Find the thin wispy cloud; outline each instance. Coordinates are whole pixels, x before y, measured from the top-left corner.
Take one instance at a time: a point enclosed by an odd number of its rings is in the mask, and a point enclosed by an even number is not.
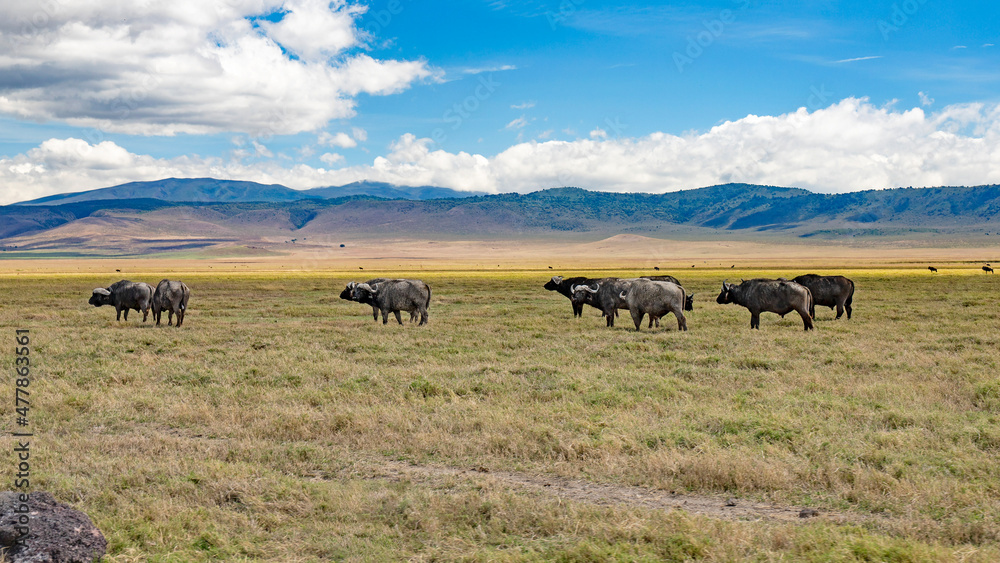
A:
[[[879,59],[883,58],[883,56],[867,56],[863,57],[859,57],[840,60],[832,62],[834,64],[839,64],[870,60]]]
[[[535,107],[536,103],[534,102],[524,102],[520,104],[511,105],[510,107],[513,109],[522,110],[529,109]]]
[[[477,67],[460,69],[461,74],[474,75],[485,73],[517,70],[517,65],[498,65],[500,66]]]

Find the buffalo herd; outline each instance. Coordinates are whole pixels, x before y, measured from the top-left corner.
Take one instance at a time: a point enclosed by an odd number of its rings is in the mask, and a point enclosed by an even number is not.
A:
[[[95,288],[88,303],[97,307],[108,305],[115,307],[117,320],[121,321],[123,312],[126,322],[130,310],[141,311],[145,322],[151,309],[157,326],[159,327],[162,313],[166,311],[168,315],[168,326],[172,324],[173,315],[177,316],[177,327],[181,326],[186,312],[190,293],[189,288],[183,282],[164,279],[159,282],[155,289],[148,283],[123,280],[116,282],[105,288]]]
[[[583,305],[589,305],[601,311],[608,327],[613,327],[618,309],[629,310],[638,331],[645,315],[650,315],[649,328],[667,313],[674,313],[680,330],[687,330],[687,323],[683,311],[693,310],[693,294],[688,294],[680,282],[672,276],[646,276],[639,278],[623,279],[611,277],[593,279],[582,277],[565,278],[555,275],[543,287],[548,290],[558,292],[571,300],[574,316],[582,316]],[[792,279],[758,279],[744,280],[739,285],[723,282],[721,291],[716,300],[719,304],[736,304],[747,308],[751,314],[751,328],[759,329],[761,312],[772,312],[782,316],[795,310],[801,317],[806,331],[812,330],[816,304],[836,308],[838,320],[846,310],[848,320],[852,313],[854,281],[842,276],[825,276],[806,274]]]
[[[683,311],[693,311],[693,294],[688,293],[677,278],[666,274],[625,279],[612,277],[595,278],[554,276],[542,287],[566,296],[571,302],[574,317],[582,316],[585,304],[600,310],[608,327],[613,327],[619,310],[628,310],[638,332],[644,319],[648,315],[649,328],[659,324],[661,318],[671,312],[675,317],[680,331],[687,331],[687,320]],[[761,312],[772,312],[782,316],[793,311],[801,316],[805,330],[813,330],[816,305],[836,308],[838,320],[845,313],[851,318],[855,283],[846,277],[805,274],[790,280],[784,278],[743,280],[738,286],[724,281],[716,303],[741,305],[751,312],[751,328],[759,329]],[[105,288],[95,288],[89,301],[94,306],[110,305],[116,309],[116,320],[127,319],[130,310],[141,312],[145,323],[151,309],[157,326],[161,324],[161,314],[167,311],[169,327],[177,315],[177,328],[183,324],[191,291],[184,282],[163,279],[154,287],[147,283],[121,280]],[[411,322],[427,325],[432,290],[426,282],[414,279],[375,278],[364,282],[350,282],[339,295],[342,299],[370,305],[374,321],[381,315],[383,324],[387,324],[391,313],[402,326],[401,311],[409,312]]]

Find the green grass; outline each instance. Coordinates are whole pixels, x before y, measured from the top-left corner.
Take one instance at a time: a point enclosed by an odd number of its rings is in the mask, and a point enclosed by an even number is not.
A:
[[[747,310],[713,302],[727,270],[677,273],[696,297],[685,334],[667,317],[661,329],[634,331],[626,311],[610,330],[594,309],[573,320],[567,299],[540,287],[551,273],[410,273],[433,286],[430,323],[425,326],[372,323],[369,307],[340,300],[337,294],[356,273],[190,275],[182,278],[193,290],[183,328],[114,321],[114,310],[86,305],[91,289],[114,280],[77,275],[0,276],[0,325],[12,342],[14,328],[31,328],[35,381],[32,387],[33,485],[89,513],[109,539],[108,561],[329,560],[607,561],[611,560],[992,561],[1000,559],[1000,354],[1000,282],[991,276],[902,270],[846,270],[858,286],[853,319],[836,321],[828,308],[817,309],[816,331],[805,333],[797,316],[763,315],[760,331],[750,331]],[[680,512],[591,504],[506,486],[488,474],[440,479],[386,478],[378,469],[390,461],[527,473],[820,509],[845,516],[846,524],[822,518],[802,522],[721,520]],[[742,277],[790,275],[787,271],[754,271]],[[1,428],[13,430],[13,415],[7,410]],[[12,345],[3,361],[13,365]]]

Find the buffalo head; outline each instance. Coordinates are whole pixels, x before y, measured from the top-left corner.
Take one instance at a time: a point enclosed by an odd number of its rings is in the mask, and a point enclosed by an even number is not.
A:
[[[95,288],[89,302],[89,304],[99,307],[103,305],[109,305],[112,303],[111,298],[112,294],[111,291],[105,288]]]
[[[547,290],[555,291],[563,281],[564,278],[561,276],[554,276],[542,287]]]
[[[347,284],[344,290],[340,293],[340,298],[346,300],[353,300],[352,296],[352,292],[357,283],[352,281]]]
[[[717,299],[717,304],[725,304],[733,302],[731,292],[733,285],[728,283],[724,281],[722,285],[722,289]]]

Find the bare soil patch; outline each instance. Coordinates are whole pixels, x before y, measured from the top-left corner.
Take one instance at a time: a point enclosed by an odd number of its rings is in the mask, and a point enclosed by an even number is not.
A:
[[[616,505],[657,510],[682,510],[689,513],[727,520],[748,520],[801,521],[819,519],[829,523],[857,524],[869,518],[863,516],[807,507],[785,506],[761,503],[730,497],[679,493],[633,486],[602,484],[556,476],[504,471],[492,471],[483,467],[468,469],[394,462],[366,467],[366,478],[396,482],[405,480],[428,484],[442,484],[445,480],[456,478],[479,482],[488,481],[508,489],[600,506]]]

